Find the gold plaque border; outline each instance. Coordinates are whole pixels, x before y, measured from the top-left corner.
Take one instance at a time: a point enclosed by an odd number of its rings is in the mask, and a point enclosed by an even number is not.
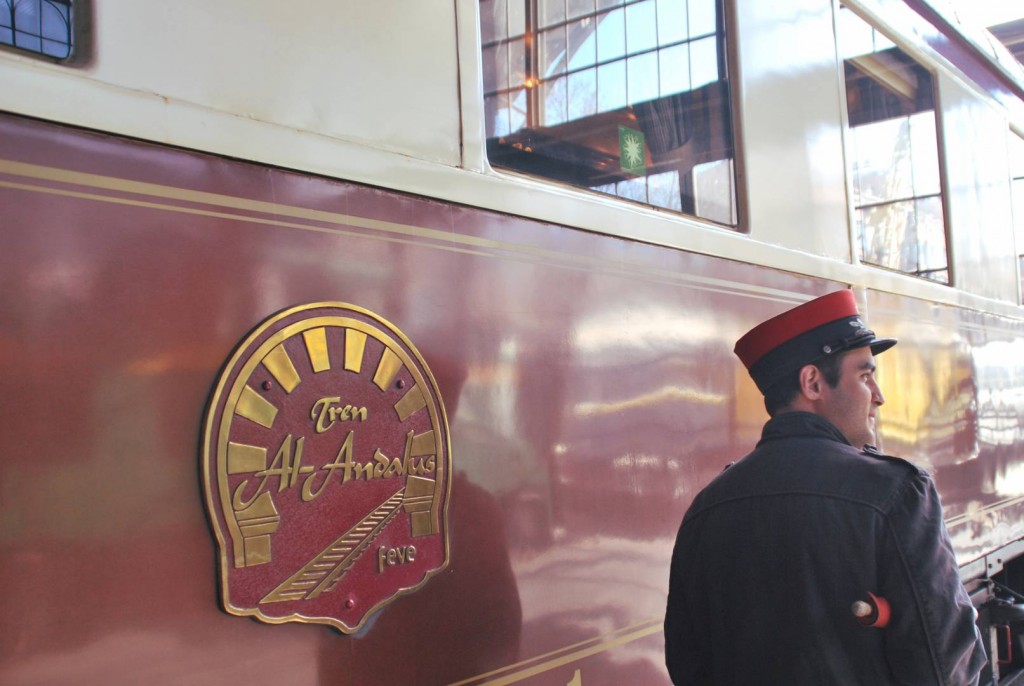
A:
[[[448,508],[451,486],[451,450],[449,426],[443,400],[435,379],[423,356],[403,332],[386,319],[364,308],[339,301],[325,301],[295,306],[281,311],[265,319],[237,346],[221,371],[205,412],[202,455],[204,498],[218,546],[222,606],[230,615],[254,617],[269,624],[297,623],[330,625],[347,634],[357,633],[375,613],[398,598],[416,592],[450,563],[450,543],[448,533]],[[226,475],[227,440],[235,406],[252,373],[278,344],[303,331],[324,326],[336,326],[355,329],[372,336],[398,355],[418,385],[429,392],[423,393],[432,426],[436,431],[435,439],[439,488],[444,487],[444,503],[438,515],[442,524],[444,555],[442,564],[426,573],[414,586],[402,588],[364,612],[359,622],[353,627],[333,617],[308,616],[298,613],[282,616],[268,616],[258,608],[239,608],[229,602],[229,567],[232,557],[228,551],[236,546],[227,543],[216,509],[215,495],[219,499],[224,520],[232,534],[232,541],[239,541],[241,536],[233,517],[229,515],[231,504]],[[217,410],[225,393],[229,379],[248,349],[264,334],[282,320],[303,312],[318,309],[342,310],[362,315],[381,326],[377,329],[363,321],[338,314],[325,314],[300,320],[273,334],[249,355],[237,374],[218,418]],[[211,458],[217,460],[217,483],[215,489],[210,479]],[[216,454],[211,457],[211,444],[216,431]],[[403,344],[399,346],[391,336],[396,338]]]

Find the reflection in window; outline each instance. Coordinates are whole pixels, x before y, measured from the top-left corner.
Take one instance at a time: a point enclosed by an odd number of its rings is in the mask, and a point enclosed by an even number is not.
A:
[[[847,152],[852,160],[854,212],[859,253],[861,261],[947,283],[949,279],[945,226],[942,205],[933,82],[931,74],[876,30],[844,7],[838,14],[838,30],[844,63],[849,131]]]
[[[1014,230],[1019,270],[1018,275],[1021,291],[1021,303],[1024,304],[1024,139],[1012,133],[1008,136],[1010,140],[1009,154],[1011,177],[1012,206],[1014,221]]]
[[[725,58],[725,35],[720,0],[480,0],[486,123],[489,159],[494,165],[705,218],[731,226],[737,226],[730,99]]]
[[[70,56],[72,45],[72,35],[71,0],[0,0],[0,45],[6,45],[59,59],[64,59]]]

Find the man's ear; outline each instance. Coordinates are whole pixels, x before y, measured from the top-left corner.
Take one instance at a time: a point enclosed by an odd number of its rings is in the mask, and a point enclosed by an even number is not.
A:
[[[799,377],[801,394],[809,400],[817,400],[821,397],[824,380],[820,371],[815,365],[806,365],[800,370]]]

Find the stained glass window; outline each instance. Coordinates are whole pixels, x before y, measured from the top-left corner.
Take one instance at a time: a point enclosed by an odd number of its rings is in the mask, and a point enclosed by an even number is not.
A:
[[[0,0],[0,44],[58,59],[65,59],[70,56],[73,46],[72,0]]]
[[[488,156],[493,165],[704,218],[735,228],[737,223],[733,133],[726,52],[725,24],[720,0],[480,0]]]

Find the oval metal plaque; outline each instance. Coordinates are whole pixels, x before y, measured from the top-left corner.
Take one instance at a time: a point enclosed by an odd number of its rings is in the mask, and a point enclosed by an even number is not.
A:
[[[223,605],[227,612],[275,623],[292,621],[329,624],[347,633],[357,631],[373,613],[398,595],[415,591],[449,562],[446,513],[451,467],[447,419],[436,382],[418,351],[398,329],[369,311],[343,303],[315,303],[289,309],[266,320],[238,347],[219,378],[208,407],[203,448],[203,472],[207,503],[219,547]]]

